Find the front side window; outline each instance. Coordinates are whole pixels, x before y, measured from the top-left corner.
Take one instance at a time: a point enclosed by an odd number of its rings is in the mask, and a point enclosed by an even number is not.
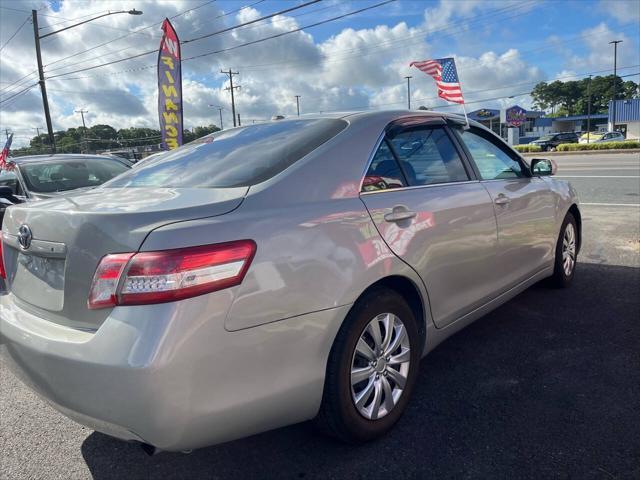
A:
[[[469,178],[462,161],[449,137],[443,128],[411,128],[397,133],[390,137],[390,142],[410,185],[430,185],[434,184],[467,181]]]
[[[478,169],[483,180],[518,178],[526,176],[520,163],[492,141],[476,133],[472,130],[463,130],[459,132],[463,142],[469,151]]]

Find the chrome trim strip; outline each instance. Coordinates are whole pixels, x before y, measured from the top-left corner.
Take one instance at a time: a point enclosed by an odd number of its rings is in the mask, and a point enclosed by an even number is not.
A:
[[[2,237],[5,243],[19,251],[19,252],[32,254],[43,257],[52,258],[65,258],[67,251],[66,245],[62,243],[33,239],[29,248],[25,250],[19,244],[17,235],[14,235],[3,232]]]
[[[389,189],[360,192],[360,195],[367,195],[379,193],[393,192],[410,190],[428,188],[447,186],[468,184],[477,183],[482,183],[478,180],[467,180],[469,181],[450,182],[433,184],[423,185],[419,185]]]

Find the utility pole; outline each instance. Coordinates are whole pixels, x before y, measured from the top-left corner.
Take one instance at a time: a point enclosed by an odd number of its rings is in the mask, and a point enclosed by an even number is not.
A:
[[[407,76],[403,77],[406,78],[407,82],[407,98],[408,108],[410,111],[411,107],[411,103],[410,84],[410,79],[413,77],[411,76]]]
[[[76,113],[80,113],[81,115],[83,127],[83,143],[84,149],[83,147],[84,152],[82,153],[87,153],[86,150],[87,150],[86,141],[86,126],[84,117],[84,113],[88,113],[88,111],[81,109],[79,110],[74,112]]]
[[[617,45],[623,41],[621,40],[610,41],[609,44],[614,44],[614,68],[613,91],[613,100],[612,109],[613,107],[612,115],[611,130],[615,132],[616,114],[616,97],[617,75]]]
[[[233,82],[233,76],[239,74],[239,72],[234,72],[230,69],[227,71],[222,70],[219,72],[228,75],[230,82],[230,87],[226,87],[225,90],[229,90],[231,93],[232,115],[233,120],[235,128],[236,124],[235,99],[234,101],[234,89],[238,89],[242,88],[239,85],[234,87]]]
[[[40,39],[38,28],[37,10],[32,10],[32,21],[33,25],[38,69],[39,81],[43,102],[44,111],[48,134],[51,152],[53,155],[56,151],[55,142],[47,95],[41,54]]]
[[[299,118],[300,114],[300,109],[299,100],[301,96],[299,95],[295,95],[297,108],[297,115]]]
[[[587,143],[590,143],[591,117],[591,87],[592,75],[589,75],[587,92],[588,98],[588,102],[587,123]]]
[[[238,125],[236,126],[241,126],[241,120],[239,112],[237,115],[237,123]]]

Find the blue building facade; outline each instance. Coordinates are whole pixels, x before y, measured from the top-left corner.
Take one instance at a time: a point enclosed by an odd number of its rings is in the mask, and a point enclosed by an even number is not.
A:
[[[615,106],[615,122],[613,116],[613,101],[609,101],[609,111],[608,120],[611,130],[615,124],[615,129],[623,132],[628,139],[640,139],[640,98],[636,99],[617,100]]]

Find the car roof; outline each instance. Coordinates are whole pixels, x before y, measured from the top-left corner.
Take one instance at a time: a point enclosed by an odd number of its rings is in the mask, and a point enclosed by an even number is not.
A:
[[[125,165],[129,165],[122,159],[117,157],[105,155],[81,154],[49,154],[47,155],[34,155],[15,157],[11,157],[10,160],[19,165],[34,162],[60,162],[84,159],[95,159],[116,161]]]
[[[441,118],[447,119],[458,123],[466,123],[463,115],[455,113],[450,113],[438,111],[414,110],[409,110],[398,109],[394,110],[356,111],[333,112],[304,114],[299,116],[293,115],[277,120],[272,120],[255,125],[263,125],[266,123],[271,123],[304,119],[312,120],[317,119],[344,119],[352,123],[354,123],[365,120],[378,120],[386,122],[412,117]],[[470,124],[478,127],[485,128],[483,125],[473,120],[469,119]],[[252,125],[244,125],[237,128],[251,127]]]

